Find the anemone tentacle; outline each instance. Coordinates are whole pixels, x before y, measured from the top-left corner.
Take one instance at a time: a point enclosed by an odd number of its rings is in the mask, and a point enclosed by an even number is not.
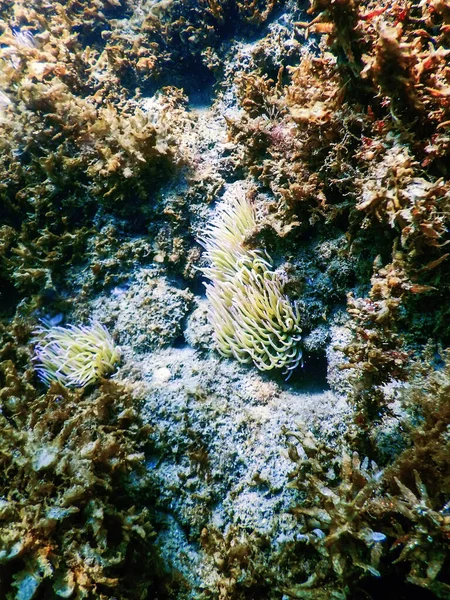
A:
[[[50,326],[45,321],[35,332],[35,351],[33,359],[36,372],[41,381],[47,385],[49,385],[56,380],[67,387],[82,387],[95,382],[114,371],[120,359],[120,350],[115,344],[111,336],[104,326],[94,321],[88,326]]]
[[[272,270],[272,260],[264,250],[247,248],[245,244],[246,238],[256,225],[256,216],[253,206],[246,197],[234,197],[231,202],[219,205],[216,216],[199,242],[205,247],[208,265],[201,270],[210,281],[205,286],[210,305],[210,317],[213,324],[216,348],[223,357],[233,357],[241,363],[253,362],[259,370],[281,368],[290,373],[302,360],[300,314],[297,304],[291,302],[283,292],[284,282],[282,274]]]

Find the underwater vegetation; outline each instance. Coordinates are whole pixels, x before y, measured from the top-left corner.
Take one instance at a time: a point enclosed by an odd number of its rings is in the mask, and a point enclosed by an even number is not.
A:
[[[1,282],[7,289],[18,290],[35,306],[44,297],[56,297],[73,283],[66,266],[85,261],[89,246],[111,214],[122,217],[122,222],[114,224],[129,234],[142,214],[152,212],[152,202],[147,202],[149,192],[154,194],[177,174],[188,160],[186,148],[180,142],[182,128],[190,126],[181,90],[165,88],[148,106],[143,104],[137,91],[129,95],[112,69],[113,56],[86,43],[83,32],[88,22],[106,22],[99,5],[79,11],[75,4],[50,3],[44,8],[18,2],[1,12],[0,33],[0,88],[2,92],[0,104],[0,172]],[[117,249],[118,259],[130,261],[143,251],[130,244]],[[109,276],[94,263],[86,266],[91,279],[103,280]]]
[[[27,331],[22,324],[15,323],[16,350],[11,349],[11,332],[1,329],[0,396],[1,409],[0,416],[0,597],[10,600],[40,598],[144,598],[152,581],[151,550],[152,529],[148,511],[139,500],[132,482],[137,473],[141,472],[148,440],[149,429],[138,416],[137,402],[123,385],[106,381],[88,394],[83,390],[71,391],[57,381],[53,381],[45,393],[36,387],[30,366],[23,368],[26,347],[16,343]]]
[[[272,270],[270,258],[266,253],[246,247],[246,240],[256,225],[255,210],[247,197],[235,197],[230,204],[223,203],[218,207],[216,215],[201,240],[206,250],[206,258],[209,264],[202,272],[213,282],[206,284],[207,296],[211,304],[211,316],[217,348],[223,356],[232,357],[243,363],[253,362],[259,370],[284,369],[287,373],[297,367],[303,357],[299,342],[301,338],[300,315],[298,308],[283,293],[283,274]]]
[[[347,304],[347,326],[354,338],[343,350],[348,360],[343,367],[349,370],[362,436],[376,438],[373,422],[379,423],[390,402],[383,389],[391,380],[406,381],[408,360],[419,353],[430,337],[447,347],[450,340],[448,298],[450,275],[447,249],[450,217],[448,168],[441,159],[448,151],[448,72],[445,65],[448,43],[448,13],[443,4],[413,3],[403,11],[389,3],[353,2],[312,2],[308,16],[294,23],[294,40],[312,34],[321,38],[318,50],[313,43],[303,45],[294,63],[290,54],[277,68],[273,63],[275,34],[269,34],[255,45],[251,61],[234,78],[241,111],[226,118],[231,139],[236,143],[235,156],[242,169],[257,187],[256,197],[262,216],[251,242],[289,257],[289,290],[301,291],[305,349],[313,332],[340,318],[338,306]],[[427,110],[413,108],[415,103],[400,99],[416,95]],[[399,77],[398,64],[406,65]]]
[[[41,381],[48,385],[56,381],[67,387],[84,387],[99,380],[114,371],[120,358],[120,351],[104,326],[95,322],[87,326],[51,326],[44,323],[35,333],[36,337],[35,354],[33,358],[36,371]]]
[[[292,598],[304,598],[315,597],[311,590],[320,590],[318,597],[346,598],[349,591],[355,588],[355,583],[368,574],[379,578],[380,561],[384,551],[386,534],[376,528],[378,524],[373,517],[379,502],[380,481],[383,473],[376,465],[367,459],[361,460],[356,452],[351,456],[345,453],[340,457],[320,444],[307,432],[296,433],[285,432],[290,438],[294,437],[300,440],[303,458],[299,456],[296,446],[290,445],[290,456],[299,465],[295,475],[295,485],[305,492],[305,501],[293,510],[300,520],[300,534],[296,537],[316,554],[316,565],[314,570],[303,584],[298,584],[285,592]]]
[[[342,348],[347,358],[340,367],[351,372],[351,399],[355,412],[343,455],[318,451],[317,445],[291,456],[302,465],[294,484],[302,494],[300,504],[292,510],[299,516],[300,536],[307,551],[293,543],[284,556],[284,566],[297,555],[299,563],[309,565],[302,584],[291,586],[276,585],[293,598],[351,598],[361,590],[370,595],[373,578],[398,581],[405,598],[423,592],[439,598],[450,598],[448,572],[449,550],[448,423],[448,358],[442,350],[424,348],[429,337],[447,347],[450,339],[448,301],[450,275],[447,249],[450,217],[448,167],[449,118],[448,85],[449,12],[445,3],[410,3],[404,6],[366,2],[316,2],[309,11],[314,20],[295,23],[298,30],[323,36],[321,52],[303,50],[295,67],[288,64],[274,71],[271,34],[256,44],[249,64],[234,78],[242,111],[227,118],[229,134],[235,144],[236,161],[257,187],[256,197],[262,216],[248,247],[271,247],[290,259],[290,287],[306,271],[299,255],[311,237],[319,240],[315,248],[325,248],[323,238],[335,227],[343,232],[345,242],[332,257],[343,275],[351,264],[353,272],[347,291],[347,327],[353,334],[352,342]],[[393,418],[398,400],[404,410],[394,464],[381,447],[385,419]],[[248,570],[245,559],[234,571],[235,581],[245,581]],[[247,556],[264,555],[255,539],[249,540]],[[308,303],[302,315],[314,326],[316,318]],[[318,305],[328,308],[324,288]],[[334,297],[336,286],[330,277],[328,291]],[[230,597],[246,597],[244,592],[230,591]],[[313,548],[316,553],[316,568],[310,564]],[[306,443],[303,431],[298,440]]]
[[[393,461],[382,466],[350,449],[353,436],[348,436],[342,448],[319,439],[303,424],[293,431],[284,430],[290,459],[295,466],[290,475],[290,486],[299,492],[298,502],[290,508],[298,523],[293,526],[291,539],[277,545],[268,559],[268,541],[264,537],[238,528],[230,528],[225,536],[209,527],[202,532],[202,543],[217,563],[221,576],[217,597],[233,598],[276,597],[284,593],[288,598],[308,600],[350,599],[362,597],[379,598],[381,593],[390,598],[450,598],[450,582],[447,567],[449,559],[450,495],[449,467],[450,453],[448,430],[450,370],[450,357],[446,351],[442,368],[433,368],[434,352],[430,345],[424,360],[416,362],[412,368],[410,383],[400,389],[399,400],[403,408],[415,411],[416,420],[411,424],[404,420],[406,448]]]
[[[354,452],[351,456],[344,451],[342,456],[304,429],[285,433],[289,441],[289,455],[298,467],[292,474],[292,484],[304,493],[304,501],[292,511],[299,517],[300,539],[317,553],[317,563],[314,571],[304,583],[285,592],[292,598],[326,598],[331,597],[348,598],[359,588],[371,590],[371,577],[394,577],[397,583],[404,582],[430,591],[438,598],[450,598],[450,581],[448,577],[450,510],[450,487],[447,474],[450,457],[448,435],[448,392],[450,381],[450,362],[447,350],[442,368],[433,368],[434,354],[430,345],[423,362],[417,361],[411,371],[410,383],[400,389],[399,400],[403,407],[415,412],[417,418],[406,431],[407,447],[391,464],[381,467]],[[416,593],[411,586],[409,594]]]
[[[50,1],[0,0],[0,600],[39,600],[43,598],[253,600],[257,598],[351,599],[385,596],[393,580],[401,589],[400,597],[450,598],[450,407],[450,343],[449,178],[450,136],[450,10],[444,0],[393,2],[313,0],[308,8],[293,0]],[[210,448],[201,436],[164,446],[164,430],[189,420],[187,411],[157,423],[160,451],[178,477],[172,488],[153,491],[150,473],[161,465],[145,461],[153,430],[141,420],[141,404],[128,384],[103,378],[117,367],[120,352],[103,326],[41,327],[33,356],[33,334],[38,318],[63,312],[67,322],[88,322],[93,302],[101,297],[108,327],[131,352],[121,376],[136,377],[138,361],[185,344],[184,329],[194,304],[201,271],[210,281],[206,288],[218,352],[269,373],[255,374],[255,386],[275,385],[271,369],[293,370],[302,361],[336,347],[331,328],[341,326],[350,339],[335,348],[344,356],[334,371],[348,375],[347,400],[353,412],[329,440],[321,431],[289,430],[290,483],[292,531],[275,541],[240,524],[241,516],[233,504],[233,522],[220,525],[220,494],[225,493],[228,465],[221,464],[222,473],[208,471]],[[173,499],[189,506],[177,527],[184,530],[170,547],[174,555],[200,548],[213,564],[204,580],[184,578],[168,560],[165,587],[158,588],[156,531],[177,520]],[[216,216],[209,222],[211,203],[220,199],[224,186],[244,179],[252,195],[218,203]],[[181,470],[184,449],[209,485],[209,493]],[[158,385],[175,389],[181,368],[160,364]],[[203,121],[214,113],[223,128],[195,146]],[[168,500],[167,513],[156,526],[152,498],[161,491]],[[250,485],[267,496],[286,492],[258,480]],[[201,405],[211,391],[189,391],[189,403]],[[198,422],[222,421],[218,411],[204,413]],[[243,410],[241,429],[257,426]],[[195,241],[201,230],[207,266]],[[155,377],[148,363],[144,379]],[[205,111],[195,105],[212,100]],[[223,361],[230,372],[240,366]],[[216,523],[207,520],[217,507]]]

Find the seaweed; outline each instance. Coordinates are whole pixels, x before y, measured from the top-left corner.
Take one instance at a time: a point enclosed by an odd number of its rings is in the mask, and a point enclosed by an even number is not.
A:
[[[77,25],[85,19],[100,26],[106,19],[98,2],[83,8],[76,3],[65,6],[57,2],[41,11],[36,4],[25,8],[18,1],[8,15],[8,24],[2,21],[0,59],[1,65],[0,129],[1,133],[0,186],[2,237],[1,278],[16,287],[23,296],[35,296],[29,307],[37,306],[47,294],[60,295],[70,282],[64,276],[64,264],[82,264],[89,240],[95,233],[99,222],[106,220],[105,214],[119,216],[131,230],[136,228],[135,222],[152,210],[146,202],[160,187],[173,179],[188,160],[186,147],[180,141],[181,131],[190,126],[183,95],[175,88],[167,89],[144,104],[137,91],[132,97],[114,74],[114,60],[101,46],[88,45]]]
[[[138,416],[136,400],[130,390],[117,382],[105,381],[95,390],[70,391],[55,381],[46,393],[41,392],[35,382],[25,346],[13,347],[10,329],[2,328],[2,358],[0,365],[1,476],[0,481],[0,598],[114,598],[145,598],[153,579],[152,556],[152,529],[149,511],[141,500],[136,478],[143,473],[150,429]],[[19,321],[14,328],[25,339],[28,334]]]

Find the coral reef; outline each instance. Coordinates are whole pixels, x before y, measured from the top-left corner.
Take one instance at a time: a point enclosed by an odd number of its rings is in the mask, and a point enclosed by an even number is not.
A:
[[[0,0],[0,600],[54,598],[204,600],[406,598],[449,598],[449,355],[449,80],[450,14],[446,2],[312,1],[308,6],[295,0]],[[36,323],[86,323],[91,319],[104,324],[121,348],[121,368],[111,381],[101,377],[116,364],[116,348],[102,328],[88,334],[90,359],[98,356],[100,336],[106,344],[106,361],[97,370],[93,359],[78,378],[80,345],[72,344],[77,328],[44,330],[33,362],[32,340]],[[293,373],[287,383],[273,371],[277,366]],[[209,313],[201,275],[208,276]],[[213,351],[213,338],[221,353],[238,360],[224,360]],[[239,364],[252,362],[265,372]]]

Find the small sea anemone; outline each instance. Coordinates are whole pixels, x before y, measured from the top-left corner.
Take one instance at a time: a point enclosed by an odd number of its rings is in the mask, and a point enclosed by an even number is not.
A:
[[[256,225],[256,215],[253,207],[247,198],[242,196],[220,205],[215,218],[200,241],[205,248],[209,266],[201,270],[211,281],[206,287],[207,296],[211,304],[210,313],[217,349],[224,357],[233,357],[243,363],[253,362],[259,370],[282,368],[289,372],[296,368],[303,356],[299,342],[301,338],[300,315],[297,307],[283,294],[284,282],[281,274],[272,270],[271,258],[261,249],[250,249],[245,246],[245,238]]]
[[[94,322],[87,326],[50,326],[45,320],[42,326],[36,330],[35,354],[33,360],[37,374],[42,381],[49,386],[55,380],[68,387],[84,387],[115,371],[120,358],[120,350],[115,344],[111,336],[104,326],[99,323]]]

